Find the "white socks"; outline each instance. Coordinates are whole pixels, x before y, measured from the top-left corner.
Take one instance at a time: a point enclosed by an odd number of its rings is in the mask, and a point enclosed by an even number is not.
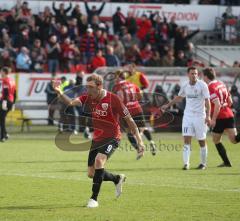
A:
[[[187,144],[184,144],[183,151],[183,161],[185,166],[186,164],[189,165],[190,156],[191,150],[191,146]]]
[[[208,151],[207,146],[203,147],[200,147],[200,153],[201,165],[202,163],[205,167],[206,166],[207,160],[207,155]]]
[[[184,144],[183,149],[183,159],[184,165],[188,165],[188,167],[190,163],[189,160],[190,162],[191,146],[187,144]],[[207,146],[203,147],[200,147],[200,153],[201,165],[202,163],[205,167],[207,163],[207,157],[208,151]]]

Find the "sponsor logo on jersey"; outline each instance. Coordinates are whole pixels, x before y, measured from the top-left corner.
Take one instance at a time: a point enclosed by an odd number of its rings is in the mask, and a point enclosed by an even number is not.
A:
[[[193,99],[191,98],[198,98],[198,94],[189,94],[188,93],[187,98]]]
[[[96,109],[95,108],[95,113],[99,116],[104,117],[102,116],[107,116],[107,111]]]

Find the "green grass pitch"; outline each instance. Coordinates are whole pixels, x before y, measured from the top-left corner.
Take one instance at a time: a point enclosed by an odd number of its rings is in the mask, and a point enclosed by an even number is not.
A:
[[[27,133],[12,133],[11,139],[7,142],[0,144],[0,221],[94,221],[145,221],[149,220],[154,221],[238,221],[240,217],[240,145],[232,145],[224,138],[225,143],[233,166],[232,168],[216,168],[220,160],[209,136],[208,139],[209,154],[207,171],[200,171],[193,169],[199,164],[199,149],[197,144],[194,140],[191,158],[191,170],[182,172],[182,154],[181,150],[182,140],[180,133],[162,133],[154,134],[154,138],[160,149],[154,158],[147,150],[143,159],[135,161],[136,153],[126,148],[127,142],[123,137],[121,148],[114,153],[107,164],[107,169],[113,172],[126,174],[127,178],[122,195],[119,199],[115,199],[113,183],[103,182],[99,198],[99,208],[89,209],[85,207],[91,192],[91,180],[86,176],[87,166],[87,152],[65,152],[58,149],[54,142],[54,130],[48,130],[40,132],[34,131]],[[75,136],[76,141],[84,139]]]

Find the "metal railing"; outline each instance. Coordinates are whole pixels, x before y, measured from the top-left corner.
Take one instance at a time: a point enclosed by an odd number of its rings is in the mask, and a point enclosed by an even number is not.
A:
[[[232,66],[228,64],[224,61],[211,54],[203,49],[198,47],[199,46],[195,46],[195,57],[198,57],[202,59],[207,62],[209,66],[215,66],[213,65],[214,59],[218,64],[219,62],[219,66],[222,67],[230,67]],[[196,52],[200,51],[205,54],[208,58],[208,59],[205,58],[201,56]]]

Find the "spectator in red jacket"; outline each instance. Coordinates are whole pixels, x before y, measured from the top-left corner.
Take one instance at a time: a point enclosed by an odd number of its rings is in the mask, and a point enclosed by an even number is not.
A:
[[[140,53],[141,54],[141,58],[144,66],[152,57],[153,55],[151,44],[146,44],[144,48],[142,49]]]
[[[61,43],[61,57],[60,68],[62,72],[70,72],[73,65],[75,65],[75,59],[80,53],[78,47],[77,48],[73,41],[71,41],[69,37],[68,38],[67,37],[62,45]]]
[[[100,67],[106,66],[106,60],[103,56],[103,54],[102,50],[97,50],[96,54],[92,59],[91,66],[91,70],[92,72],[96,69]]]
[[[144,41],[145,37],[150,30],[152,26],[152,24],[150,20],[150,18],[149,20],[145,14],[141,17],[140,21],[137,22],[138,27],[137,36],[141,41]]]

